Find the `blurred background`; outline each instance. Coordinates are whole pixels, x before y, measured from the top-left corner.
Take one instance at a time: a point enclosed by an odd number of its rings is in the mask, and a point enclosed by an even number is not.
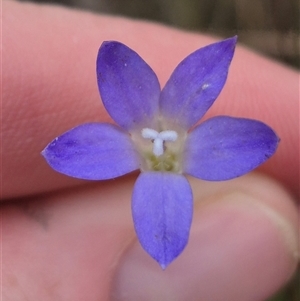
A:
[[[126,16],[136,18],[158,21],[165,24],[189,30],[206,32],[228,37],[228,36],[238,34],[239,41],[269,56],[277,59],[298,69],[300,68],[299,51],[299,0],[35,0],[35,2],[51,2],[81,8],[92,11]]]
[[[239,37],[239,41],[258,51],[293,67],[299,69],[300,65],[299,44],[300,41],[299,36],[299,0],[51,0],[35,0],[35,2],[54,3],[80,8],[91,11],[156,21],[179,28],[190,30],[215,34],[226,37],[237,34]],[[300,292],[299,271],[295,278],[275,296],[267,301],[300,301]]]

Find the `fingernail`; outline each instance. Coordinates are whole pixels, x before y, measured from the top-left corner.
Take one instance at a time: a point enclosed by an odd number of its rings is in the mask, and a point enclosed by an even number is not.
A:
[[[237,301],[263,300],[271,295],[290,277],[296,266],[297,238],[295,229],[281,215],[263,204],[260,200],[241,192],[235,192],[216,199],[212,202],[196,208],[194,215],[190,238],[188,245],[181,255],[164,271],[159,266],[141,247],[137,241],[128,249],[121,260],[112,283],[111,300],[116,301],[179,301],[183,300],[196,301],[200,300],[211,301],[222,301],[226,300]]]

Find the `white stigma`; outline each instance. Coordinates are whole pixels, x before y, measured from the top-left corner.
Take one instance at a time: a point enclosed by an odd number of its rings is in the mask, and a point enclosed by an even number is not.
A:
[[[169,130],[158,132],[155,130],[148,128],[144,128],[142,131],[142,137],[146,139],[150,139],[153,140],[153,152],[156,157],[161,156],[164,152],[164,141],[176,141],[178,137],[178,135],[176,131]]]

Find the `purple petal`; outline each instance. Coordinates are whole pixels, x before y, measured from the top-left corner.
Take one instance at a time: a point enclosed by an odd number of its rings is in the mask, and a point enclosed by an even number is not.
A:
[[[97,78],[100,94],[104,105],[108,112],[117,124],[126,129],[130,130],[142,125],[143,126],[153,127],[153,117],[158,111],[158,105],[160,90],[160,86],[156,75],[146,62],[135,52],[120,42],[110,41],[112,42],[104,42],[100,47],[97,60]]]
[[[233,56],[237,38],[235,37],[223,41],[209,45],[196,51],[183,60],[176,68],[161,93],[160,106],[162,115],[168,119],[176,123],[181,125],[183,129],[188,129],[192,126],[203,116],[213,103],[221,91],[225,83],[227,77],[229,66]]]
[[[188,241],[190,227],[192,219],[193,201],[191,188],[187,180],[184,176],[178,174],[158,172],[141,173],[135,184],[132,199],[132,212],[136,232],[140,242],[143,247],[161,266],[164,269],[182,252]]]
[[[139,168],[139,159],[129,135],[118,127],[110,124],[102,123],[87,123],[74,128],[53,140],[43,151],[42,154],[48,163],[53,169],[66,175],[82,179],[93,180],[101,180],[114,178],[123,175]]]
[[[252,170],[264,162],[275,153],[279,142],[279,139],[272,129],[262,122],[248,119],[227,117],[228,116],[219,116],[210,119],[196,127],[187,137],[183,162],[184,162],[184,172],[198,178],[211,181],[228,180],[242,175]]]

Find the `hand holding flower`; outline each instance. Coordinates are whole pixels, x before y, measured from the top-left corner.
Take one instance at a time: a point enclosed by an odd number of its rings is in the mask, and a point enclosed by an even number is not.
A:
[[[91,184],[61,175],[50,169],[38,153],[50,140],[76,125],[87,122],[112,122],[100,103],[94,74],[95,52],[103,40],[119,40],[138,52],[155,71],[163,86],[180,60],[196,49],[215,42],[211,37],[177,31],[151,23],[101,16],[49,6],[42,6],[11,1],[3,1],[3,102],[2,195],[9,201],[2,207],[2,289],[4,298],[14,300],[101,300],[140,300],[145,297],[154,300],[200,300],[258,301],[266,299],[287,281],[295,269],[298,219],[292,197],[286,190],[298,196],[298,154],[296,146],[299,138],[296,129],[298,125],[298,73],[240,47],[236,51],[227,83],[218,100],[207,113],[207,118],[221,114],[262,120],[276,130],[281,139],[280,147],[274,157],[255,173],[226,182],[208,182],[188,177],[192,190],[195,204],[189,242],[183,253],[163,272],[157,264],[140,246],[133,229],[130,205],[136,174]]]

